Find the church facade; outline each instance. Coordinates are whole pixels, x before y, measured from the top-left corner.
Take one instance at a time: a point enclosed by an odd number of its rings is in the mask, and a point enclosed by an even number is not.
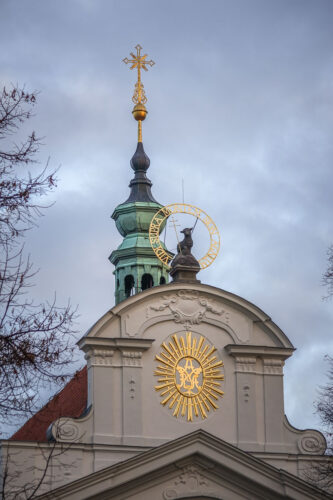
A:
[[[323,458],[326,446],[325,439],[318,431],[294,429],[284,415],[283,396],[283,366],[294,350],[288,338],[262,310],[247,301],[226,291],[199,283],[172,283],[145,290],[123,301],[105,314],[78,343],[87,358],[87,408],[78,419],[65,415],[51,423],[44,443],[25,441],[8,441],[12,465],[21,470],[17,485],[32,483],[42,473],[45,457],[55,446],[41,491],[52,489],[51,493],[41,498],[162,498],[228,498],[330,498],[326,494],[307,484],[304,479],[313,465]],[[186,361],[192,361],[187,378],[180,378],[178,368],[186,368]],[[170,380],[160,375],[166,364],[170,364]],[[203,369],[197,377],[195,372],[196,366]],[[27,465],[35,463],[33,471]]]
[[[115,306],[105,313],[77,343],[84,353],[87,365],[52,402],[31,419],[10,439],[2,442],[3,470],[7,476],[7,498],[22,498],[33,490],[40,499],[152,499],[156,500],[193,499],[313,499],[330,498],[329,494],[306,481],[314,468],[325,460],[326,441],[323,435],[314,429],[298,430],[290,424],[284,412],[283,370],[285,361],[293,354],[294,348],[286,335],[261,308],[227,291],[201,283],[198,264],[191,254],[191,244],[179,245],[170,283],[166,268],[156,256],[149,242],[149,225],[154,214],[162,207],[151,195],[151,181],[145,176],[150,162],[143,149],[141,123],[145,116],[145,107],[139,94],[133,113],[139,124],[139,142],[131,163],[134,173],[129,198],[115,209],[113,217],[124,239],[120,247],[112,252],[110,259],[115,266]],[[137,66],[143,65],[141,54],[137,48]]]

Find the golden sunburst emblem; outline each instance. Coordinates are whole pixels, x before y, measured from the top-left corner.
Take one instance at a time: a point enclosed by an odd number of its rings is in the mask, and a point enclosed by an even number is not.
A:
[[[160,396],[165,398],[160,403],[174,411],[172,416],[185,418],[189,421],[193,421],[193,416],[205,419],[208,411],[218,409],[217,401],[225,394],[221,389],[221,383],[224,379],[222,372],[223,363],[215,354],[216,348],[208,343],[203,336],[197,337],[190,332],[186,332],[185,336],[178,338],[176,334],[172,335],[172,340],[162,343],[162,351],[155,358],[159,363],[153,375],[160,377],[154,390],[160,391]]]

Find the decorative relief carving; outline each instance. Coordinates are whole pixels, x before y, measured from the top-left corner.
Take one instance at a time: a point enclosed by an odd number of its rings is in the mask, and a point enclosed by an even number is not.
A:
[[[264,358],[263,361],[264,374],[277,375],[282,375],[283,371],[284,361],[280,359],[272,358]]]
[[[306,454],[314,454],[319,455],[324,453],[326,449],[326,442],[324,437],[319,432],[313,431],[306,431],[305,435],[299,438],[297,443],[299,449],[301,453]]]
[[[80,433],[79,432],[79,428],[74,422],[70,421],[61,421],[60,419],[60,423],[59,421],[54,428],[53,433],[54,436],[57,441],[67,441],[74,442],[78,440],[79,438]]]
[[[185,484],[190,484],[191,488],[190,489],[196,490],[200,486],[208,486],[208,482],[206,478],[202,475],[201,470],[197,467],[193,465],[188,466],[184,467],[182,472],[176,480],[174,485]]]
[[[212,302],[201,296],[197,290],[179,290],[176,294],[170,295],[165,295],[159,305],[151,305],[150,308],[154,311],[163,311],[167,309],[172,313],[175,323],[184,324],[188,329],[190,325],[200,324],[205,317],[207,312],[223,317],[223,321],[229,325],[230,316],[228,312],[222,309],[217,309]]]
[[[236,371],[247,373],[255,373],[256,369],[256,357],[246,356],[237,356],[235,357],[236,363]]]
[[[211,489],[209,480],[203,476],[201,468],[193,465],[190,465],[183,468],[181,474],[176,479],[173,484],[166,488],[163,493],[163,498],[166,500],[174,500],[178,498],[189,497],[193,495],[198,496],[202,495],[206,497],[208,495],[212,498],[221,498]]]
[[[142,359],[142,352],[138,351],[122,351],[122,354],[123,366],[140,367],[142,366],[141,357]]]
[[[123,316],[123,323],[124,331],[128,337],[135,338],[138,334],[138,324],[140,323],[141,319],[138,322],[138,316],[136,315],[131,314],[127,314]]]
[[[246,404],[249,400],[250,398],[250,386],[248,385],[244,385],[243,388],[243,395],[244,401]]]
[[[171,500],[176,499],[178,498],[178,494],[177,490],[170,488],[166,488],[163,493],[163,498],[166,500]]]
[[[114,350],[108,349],[91,349],[90,351],[85,354],[85,359],[87,360],[88,366],[111,366],[112,364],[112,358],[114,354]]]
[[[135,385],[136,383],[133,377],[132,376],[129,382],[130,389],[129,390],[130,394],[130,398],[133,399],[135,398]]]
[[[262,369],[257,368],[257,364],[256,362],[257,358],[255,355],[251,356],[244,356],[246,355],[239,356],[235,356],[236,366],[236,372],[252,373],[260,375],[283,375],[284,360],[276,358],[262,358],[259,354],[259,359],[262,359]]]

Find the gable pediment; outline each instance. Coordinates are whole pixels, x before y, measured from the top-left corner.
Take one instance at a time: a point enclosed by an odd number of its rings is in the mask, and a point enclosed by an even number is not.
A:
[[[187,498],[215,499],[278,500],[284,498],[291,498],[298,500],[329,498],[329,496],[288,473],[277,469],[223,441],[205,432],[200,430],[138,455],[130,459],[87,476],[41,497],[45,500],[49,498],[67,500],[101,499],[170,500]]]

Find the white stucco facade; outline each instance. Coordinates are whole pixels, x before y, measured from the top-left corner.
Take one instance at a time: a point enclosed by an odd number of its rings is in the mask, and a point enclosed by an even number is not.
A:
[[[221,485],[221,474],[233,475],[226,465],[224,453],[228,454],[233,449],[237,457],[233,467],[237,470],[236,462],[248,459],[246,477],[258,474],[269,475],[280,469],[288,475],[288,482],[295,480],[293,496],[285,496],[281,489],[275,498],[326,498],[325,494],[310,490],[301,479],[310,466],[321,460],[326,448],[325,438],[316,430],[296,430],[288,421],[284,413],[283,370],[285,360],[293,354],[294,348],[287,337],[271,319],[256,306],[237,296],[217,288],[201,284],[172,283],[150,289],[125,300],[102,316],[79,342],[79,346],[85,353],[88,369],[88,397],[87,410],[81,418],[75,419],[64,417],[53,423],[48,432],[50,443],[41,444],[18,442],[4,442],[4,453],[10,447],[10,466],[21,470],[16,484],[36,481],[43,468],[43,461],[51,449],[55,449],[39,493],[62,487],[62,495],[53,498],[192,498],[194,493],[170,486],[168,471],[173,461],[167,447],[182,440],[182,452],[179,459],[186,469],[193,466],[197,473],[190,484],[198,484],[198,477],[211,468],[202,464],[216,464],[217,477],[208,474],[215,496],[204,496],[204,491],[198,490],[196,498],[271,498],[263,496],[265,489],[246,495],[244,488],[224,490]],[[195,339],[203,338],[208,346],[214,346],[217,359],[222,360],[224,379],[220,384],[224,394],[215,401],[218,407],[215,411],[210,405],[205,420],[200,415],[189,422],[185,415],[173,416],[173,409],[161,404],[163,399],[155,387],[158,382],[154,374],[163,345],[175,334],[180,338],[190,331]],[[164,479],[140,493],[134,489],[125,497],[120,485],[130,480],[125,472],[126,464],[135,464],[136,474],[131,479],[139,484],[140,470],[146,457],[157,465],[160,449],[161,457],[169,452],[169,458],[153,471],[160,470]],[[108,472],[114,479],[118,472],[125,482],[107,481]],[[89,479],[100,496],[92,496],[94,488],[81,486]],[[39,465],[28,471],[24,464],[29,461]],[[170,471],[172,478],[180,476],[179,467]],[[208,444],[214,442],[215,455],[213,459]],[[74,493],[70,485],[74,480],[78,493]],[[197,463],[198,453],[203,462]],[[120,473],[120,463],[125,470]]]

